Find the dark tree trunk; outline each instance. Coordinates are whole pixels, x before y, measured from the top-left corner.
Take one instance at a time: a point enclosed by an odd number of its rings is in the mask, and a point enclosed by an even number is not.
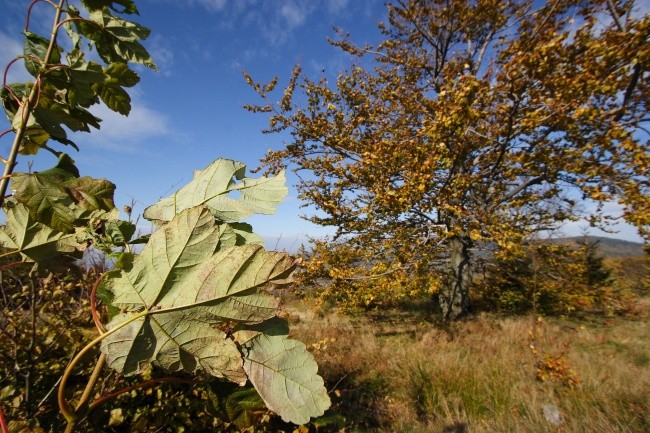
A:
[[[441,289],[439,296],[439,302],[445,320],[454,320],[467,312],[469,296],[469,288],[471,281],[471,269],[470,265],[471,255],[470,250],[471,240],[461,237],[454,237],[449,240],[450,258],[450,273],[449,277]]]

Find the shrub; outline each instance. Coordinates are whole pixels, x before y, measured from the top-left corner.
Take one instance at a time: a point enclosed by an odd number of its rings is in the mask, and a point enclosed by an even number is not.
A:
[[[499,251],[495,255],[494,261],[487,266],[483,277],[477,284],[474,303],[479,309],[497,311],[507,313],[520,313],[535,310],[541,313],[566,315],[579,311],[597,311],[609,314],[624,311],[628,308],[632,293],[624,288],[611,276],[612,272],[606,266],[603,258],[597,254],[596,243],[584,239],[574,247],[567,245],[543,243],[534,243],[529,245],[520,253],[511,254]]]

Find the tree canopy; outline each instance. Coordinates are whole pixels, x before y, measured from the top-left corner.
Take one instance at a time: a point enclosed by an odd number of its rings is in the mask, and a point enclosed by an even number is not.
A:
[[[348,34],[331,43],[350,54],[355,63],[332,83],[325,78],[309,79],[297,65],[278,103],[273,92],[277,80],[263,86],[246,77],[265,102],[248,109],[269,114],[268,133],[289,131],[291,138],[280,150],[271,150],[263,160],[269,172],[277,172],[289,164],[301,175],[298,187],[300,197],[320,211],[309,219],[317,224],[337,227],[335,241],[317,244],[311,273],[330,276],[332,284],[385,284],[404,293],[423,290],[439,292],[443,314],[452,319],[466,311],[473,259],[472,248],[490,243],[512,251],[536,231],[551,229],[566,221],[587,217],[595,225],[605,225],[610,217],[603,209],[605,203],[615,202],[622,206],[624,219],[637,227],[645,240],[650,239],[649,155],[647,122],[650,16],[639,16],[633,0],[551,0],[543,3],[509,0],[404,0],[388,5],[388,22],[379,26],[383,41],[375,46],[356,46]]]

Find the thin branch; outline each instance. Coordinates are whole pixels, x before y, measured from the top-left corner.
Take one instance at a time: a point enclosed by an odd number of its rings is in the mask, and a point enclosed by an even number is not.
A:
[[[26,120],[21,122],[16,132],[9,156],[6,163],[3,178],[0,182],[0,206],[4,205],[4,200],[9,184],[9,179],[5,177],[12,175],[20,146],[27,128]],[[56,8],[55,16],[53,22],[52,34],[47,52],[42,60],[43,67],[48,64],[56,48],[57,25],[61,19],[63,7],[65,0],[60,0]],[[36,84],[31,90],[29,96],[25,98],[23,103],[26,104],[23,111],[25,119],[29,119],[31,113],[40,95],[39,86],[39,79],[37,79]]]
[[[622,22],[620,17],[617,12],[613,3],[612,0],[607,0],[607,4],[608,10],[609,10],[616,25],[621,32],[625,31],[625,28]]]
[[[10,268],[17,265],[25,263],[26,262],[19,261],[15,261],[17,262],[12,262],[4,265],[0,267],[0,271],[2,271],[6,269]]]
[[[537,184],[541,184],[543,181],[543,177],[535,177],[521,184],[502,197],[498,202],[491,206],[490,210],[492,210],[500,204],[509,200],[514,197],[522,191],[529,187]]]
[[[107,355],[104,353],[102,353],[97,361],[95,366],[82,395],[75,409],[75,412],[79,412],[88,402],[91,396],[92,391],[99,378],[99,376],[106,362]]]
[[[489,33],[480,50],[476,60],[475,63],[476,73],[480,69],[483,59],[489,45],[492,41],[496,33],[496,29],[492,29]]]
[[[616,121],[620,120],[623,116],[627,105],[631,97],[633,92],[637,85],[642,72],[642,63],[637,63],[634,67],[633,74],[627,88],[626,89],[622,105],[619,112],[615,118]]]
[[[97,289],[103,278],[104,272],[97,280],[93,286],[90,295],[90,307],[93,320],[100,334],[106,333],[106,329],[101,322],[99,315],[96,308],[96,293]]]
[[[359,367],[349,371],[340,378],[331,388],[328,392],[328,394],[334,392],[340,383],[344,380],[351,374],[356,372],[360,370],[360,367]]]
[[[0,138],[1,138],[5,135],[11,132],[13,132],[13,129],[11,128],[9,129],[8,129],[0,133]],[[2,158],[3,160],[5,159],[3,158]]]
[[[68,380],[72,374],[72,371],[75,365],[96,345],[109,336],[133,322],[147,316],[151,313],[147,308],[145,310],[132,316],[128,319],[94,339],[83,348],[72,360],[65,370],[60,383],[58,391],[58,401],[60,410],[70,425],[72,423],[78,418],[77,414],[69,405],[65,397],[65,389]]]

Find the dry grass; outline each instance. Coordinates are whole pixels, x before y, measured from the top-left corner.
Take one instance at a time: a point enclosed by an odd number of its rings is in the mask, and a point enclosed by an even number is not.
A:
[[[334,403],[329,427],[321,427],[319,431],[434,432],[650,432],[650,302],[646,301],[638,310],[635,318],[577,322],[557,319],[538,321],[533,317],[505,318],[483,315],[446,327],[422,320],[422,316],[392,316],[385,313],[381,318],[304,315],[292,325],[293,333],[310,346],[318,361]],[[561,420],[556,426],[549,420],[559,413]]]

